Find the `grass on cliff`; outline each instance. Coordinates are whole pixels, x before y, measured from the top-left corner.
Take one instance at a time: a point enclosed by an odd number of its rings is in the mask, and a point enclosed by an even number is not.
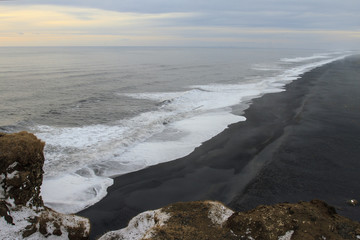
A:
[[[30,133],[24,131],[18,133],[10,134],[0,133],[0,173],[4,173],[8,167],[10,165],[16,162],[20,163],[24,165],[32,164],[33,161],[37,161],[39,159],[43,159],[43,151],[45,143],[40,140],[34,135]],[[30,158],[32,161],[28,162]]]

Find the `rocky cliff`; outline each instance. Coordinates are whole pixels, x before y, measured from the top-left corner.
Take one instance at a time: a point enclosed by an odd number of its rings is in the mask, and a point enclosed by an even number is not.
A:
[[[360,223],[352,221],[337,214],[334,208],[319,200],[314,200],[310,202],[300,202],[295,204],[285,203],[269,206],[258,206],[257,208],[247,212],[234,212],[218,202],[207,201],[203,202],[176,203],[158,210],[145,212],[132,219],[127,228],[116,231],[110,232],[102,236],[100,240],[120,239],[135,240],[173,240],[177,239],[188,240],[217,240],[221,239],[232,240],[252,240],[256,239],[263,240],[327,240],[334,239],[338,240],[345,239],[360,239]]]
[[[43,176],[43,171],[44,157],[43,152],[44,144],[32,134],[25,132],[19,132],[21,133],[9,134],[0,133],[0,239],[44,239],[50,237],[53,239],[88,239],[90,228],[89,220],[73,215],[67,215],[58,213],[44,206],[40,193]]]

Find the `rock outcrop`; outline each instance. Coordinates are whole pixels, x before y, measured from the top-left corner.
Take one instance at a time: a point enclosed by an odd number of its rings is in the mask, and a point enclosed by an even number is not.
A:
[[[198,202],[176,203],[157,210],[142,213],[132,219],[127,228],[110,232],[101,237],[100,240],[113,240],[117,239],[136,240],[173,240],[177,239],[188,240],[217,240],[221,239],[232,240],[291,240],[313,239],[317,240],[344,239],[356,240],[360,239],[360,223],[352,221],[337,214],[334,208],[319,200],[313,200],[309,202],[300,202],[295,204],[285,203],[269,206],[261,206],[246,212],[235,212],[218,202],[208,201]],[[40,192],[42,182],[44,158],[43,152],[44,144],[32,134],[25,132],[13,134],[6,134],[0,133],[0,239],[89,239],[90,225],[88,219],[72,215],[60,214],[44,206]],[[357,207],[358,202],[352,198],[348,204]]]
[[[32,134],[25,132],[19,132],[21,133],[9,134],[0,133],[0,239],[44,239],[49,237],[63,239],[88,239],[90,228],[90,223],[87,219],[73,215],[67,215],[58,213],[44,206],[40,193],[43,176],[43,171],[44,157],[43,153],[44,143],[38,139]]]
[[[120,239],[135,240],[173,240],[177,239],[188,240],[217,240],[221,239],[232,240],[251,240],[255,239],[264,240],[297,240],[312,239],[317,240],[334,239],[338,240],[345,239],[351,239],[355,240],[360,239],[360,223],[352,221],[337,214],[334,208],[319,200],[314,200],[309,202],[300,202],[295,204],[285,203],[269,206],[260,206],[248,212],[234,212],[218,202],[213,202],[209,201],[201,202],[176,203],[158,210],[145,212],[132,219],[127,228],[110,232],[102,236],[100,240]]]

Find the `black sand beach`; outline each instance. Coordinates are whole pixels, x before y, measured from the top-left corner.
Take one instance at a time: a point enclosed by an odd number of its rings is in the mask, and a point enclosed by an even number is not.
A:
[[[281,202],[297,202],[302,200],[321,199],[336,207],[338,213],[354,220],[360,221],[360,208],[347,205],[346,200],[354,198],[360,201],[360,56],[353,56],[312,70],[287,86],[285,92],[269,94],[254,100],[250,108],[245,111],[247,121],[234,124],[220,134],[205,143],[188,156],[171,162],[161,164],[136,172],[117,177],[113,186],[108,189],[109,194],[100,202],[78,214],[89,218],[92,225],[92,237],[94,238],[108,231],[125,227],[130,219],[141,212],[152,209],[156,209],[174,202],[200,200],[219,200],[238,211],[247,210],[261,204],[271,204]]]

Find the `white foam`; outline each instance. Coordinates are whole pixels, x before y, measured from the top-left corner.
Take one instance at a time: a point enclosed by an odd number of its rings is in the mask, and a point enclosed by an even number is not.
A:
[[[300,57],[288,58],[284,58],[280,59],[280,61],[288,63],[297,63],[306,62],[314,60],[324,59],[328,59],[332,57],[332,55],[337,54],[341,54],[339,53],[319,53],[317,54],[313,54],[312,56]]]
[[[98,144],[101,140],[105,138],[110,139],[118,138],[124,132],[123,128],[116,126],[93,125],[89,126],[78,127],[66,128],[57,128],[46,126],[38,126],[38,136],[47,140],[46,144],[54,146],[58,145],[63,147],[72,148],[86,148],[91,147]]]
[[[60,128],[45,126],[39,126],[36,130],[37,136],[46,142],[45,153],[46,158],[44,183],[42,188],[43,198],[46,203],[59,212],[69,213],[78,211],[98,201],[106,195],[106,188],[112,183],[109,177],[134,171],[163,162],[173,160],[185,156],[190,153],[203,142],[223,131],[230,124],[245,120],[245,118],[231,113],[231,107],[261,96],[266,93],[271,93],[284,91],[284,86],[297,78],[303,73],[317,67],[345,57],[341,56],[297,66],[284,71],[275,77],[270,77],[244,84],[214,84],[189,86],[189,90],[174,92],[141,93],[125,94],[134,98],[148,99],[159,102],[158,110],[140,114],[135,117],[116,122],[111,125],[96,125],[67,128]],[[64,191],[56,191],[60,186]]]
[[[82,129],[75,128],[71,129],[46,128],[47,132],[39,133],[38,137],[47,142],[47,146],[45,170],[46,174],[42,188],[43,198],[46,204],[59,212],[68,213],[76,212],[98,201],[106,195],[106,188],[111,184],[109,176],[121,174],[138,170],[148,166],[182,157],[190,153],[193,149],[220,132],[228,125],[235,122],[245,120],[245,118],[231,114],[229,110],[207,112],[200,115],[192,116],[183,112],[166,112],[162,111],[144,114],[128,121],[129,127],[117,126],[119,127],[97,125],[92,128],[87,126],[91,131],[87,132]],[[92,133],[96,136],[96,140],[89,140]],[[82,169],[79,176],[73,172]],[[84,173],[83,166],[89,166]],[[59,185],[64,190],[58,192]],[[66,142],[68,137],[73,144]],[[56,141],[58,135],[60,140]],[[164,126],[164,122],[169,123]],[[102,132],[98,135],[97,131]]]
[[[319,55],[313,55],[315,56],[308,57],[304,57],[288,58],[282,58],[281,61],[283,62],[287,62],[294,63],[303,62],[311,60],[321,59],[325,59],[329,58],[329,56]]]
[[[46,201],[46,205],[57,210],[63,213],[74,213],[79,211],[87,207],[92,205],[102,199],[106,194],[106,188],[113,184],[113,180],[109,178],[100,177],[96,176],[89,177],[85,177],[72,173],[74,174],[68,174],[55,178],[45,178],[42,185],[42,198]]]
[[[159,163],[173,160],[187,155],[190,153],[203,142],[223,131],[226,126],[234,122],[245,121],[244,117],[234,115],[222,110],[221,112],[212,112],[196,116],[169,124],[163,135],[155,135],[147,141],[136,145],[131,150],[123,154],[122,158],[135,163],[142,163],[146,166],[154,165]],[[176,138],[171,135],[177,135],[177,138]]]
[[[340,55],[342,56],[335,57],[328,59],[320,61],[310,63],[293,68],[287,70],[281,75],[279,76],[281,77],[286,81],[292,81],[300,77],[300,75],[313,69],[324,65],[335,61],[343,59],[350,55]]]
[[[264,71],[279,71],[284,69],[282,68],[275,63],[270,64],[268,63],[264,63],[260,64],[254,64],[252,67],[253,70]]]
[[[221,89],[224,91],[207,91],[205,86],[193,86],[193,88],[200,88],[198,89],[192,89],[184,92],[164,93],[152,93],[130,94],[126,95],[135,98],[144,99],[148,99],[163,102],[162,109],[166,110],[186,112],[198,110],[202,110],[202,111],[218,109],[231,106],[237,104],[241,101],[241,97],[247,93],[235,93],[235,95],[233,91],[226,92],[228,94],[224,94],[228,89]]]
[[[335,57],[333,56],[349,54],[351,52],[347,51],[343,51],[344,52],[321,53],[315,54],[311,56],[302,57],[288,58],[282,58],[280,61],[288,63],[297,63],[308,62],[313,60],[326,59],[331,59]]]

